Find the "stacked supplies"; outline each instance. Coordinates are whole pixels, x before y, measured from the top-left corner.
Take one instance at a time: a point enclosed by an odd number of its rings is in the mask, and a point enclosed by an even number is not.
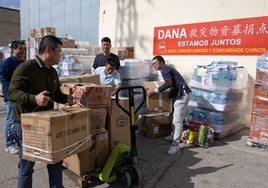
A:
[[[267,147],[268,143],[267,134],[268,136],[268,128],[267,124],[268,118],[268,85],[268,52],[267,52],[262,55],[263,56],[258,57],[257,61],[256,70],[256,77],[254,89],[254,93],[252,106],[252,110],[251,123],[249,137],[248,144],[253,145],[251,144]]]
[[[247,85],[248,75],[246,70],[244,67],[238,66],[238,62],[224,61],[215,61],[206,66],[198,66],[194,71],[190,84],[192,90],[192,94],[187,112],[186,122],[198,122],[210,125],[215,131],[215,138],[221,138],[241,129],[244,127],[244,117],[245,113],[244,111],[246,103],[247,91]]]

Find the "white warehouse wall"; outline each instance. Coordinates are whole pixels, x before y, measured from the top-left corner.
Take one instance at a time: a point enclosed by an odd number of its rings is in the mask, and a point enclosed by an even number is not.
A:
[[[153,47],[154,27],[161,26],[177,25],[204,22],[226,20],[264,16],[268,16],[268,0],[204,0],[200,1],[196,0],[140,0],[100,0],[99,31],[99,41],[104,36],[108,36],[111,38],[113,47],[126,46],[135,46],[135,58],[140,59],[151,59],[153,56]],[[163,56],[166,60],[175,65],[180,72],[191,72],[198,65],[203,65],[208,64],[215,60],[227,60],[236,61],[247,69],[250,75],[255,79],[255,69],[257,56],[213,56],[209,55],[205,56],[193,56],[177,55],[175,56]]]
[[[99,44],[102,37],[107,36],[111,38],[113,47],[128,46],[134,46],[136,59],[153,59],[153,51],[154,27],[176,25],[188,24],[226,20],[238,19],[255,17],[268,16],[268,0],[204,0],[200,1],[196,0],[117,0],[100,0],[99,31]],[[221,55],[216,56],[208,55],[176,55],[172,56],[162,56],[172,64],[189,80],[196,65],[206,65],[216,60],[228,60],[238,62],[240,66],[244,66],[247,70],[249,74],[248,87],[248,101],[246,111],[247,116],[245,118],[247,127],[250,126],[252,98],[256,68],[257,56],[225,56]]]

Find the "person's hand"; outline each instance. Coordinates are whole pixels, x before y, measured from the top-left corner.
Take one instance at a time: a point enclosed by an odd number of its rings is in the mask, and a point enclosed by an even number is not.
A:
[[[35,96],[35,102],[36,102],[38,106],[46,106],[51,99],[50,98],[48,95],[49,95],[49,92],[45,90],[45,91],[40,92],[40,93]]]
[[[70,106],[74,105],[76,103],[73,96],[72,95],[68,95],[67,97],[67,101]]]
[[[148,89],[147,92],[147,96],[149,96],[154,93],[154,90],[152,90]]]

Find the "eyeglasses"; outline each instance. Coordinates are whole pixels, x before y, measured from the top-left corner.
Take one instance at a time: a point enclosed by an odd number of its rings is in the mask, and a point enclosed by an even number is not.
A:
[[[152,62],[153,67],[154,66],[159,63],[158,61],[153,61],[155,62]]]

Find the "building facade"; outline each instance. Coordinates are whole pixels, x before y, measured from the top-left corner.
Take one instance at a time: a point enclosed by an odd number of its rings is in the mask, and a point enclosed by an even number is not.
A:
[[[67,34],[71,36],[77,41],[85,41],[91,44],[98,44],[99,24],[99,0],[78,0],[74,1],[70,0],[48,0],[44,1],[40,0],[20,0],[21,24],[21,38],[24,39],[29,37],[29,33],[30,29],[45,27],[54,27],[56,30],[56,35],[59,37],[65,37]]]
[[[20,11],[18,10],[0,7],[0,46],[6,46],[12,41],[20,38],[21,33],[20,32]]]

